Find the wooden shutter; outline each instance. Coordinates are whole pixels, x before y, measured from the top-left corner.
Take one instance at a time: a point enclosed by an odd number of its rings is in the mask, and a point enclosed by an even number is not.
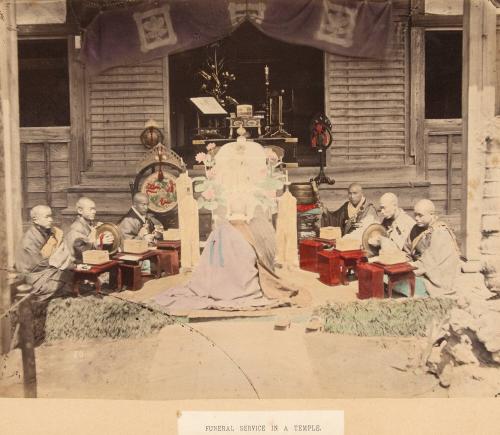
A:
[[[406,48],[407,30],[405,12],[402,8],[394,13],[396,29],[387,60],[374,60],[344,57],[330,54],[326,55],[326,75],[326,111],[333,124],[334,140],[330,154],[330,164],[337,165],[349,162],[370,161],[379,161],[405,164],[407,154],[406,125],[407,120],[406,77],[408,73]]]
[[[159,59],[154,61],[139,65],[114,68],[92,79],[89,84],[89,101],[88,108],[90,120],[89,137],[91,148],[92,167],[107,169],[118,166],[132,166],[142,159],[146,150],[140,142],[139,137],[144,128],[145,122],[151,118],[158,122],[160,128],[164,129],[168,115],[167,94],[168,90],[167,81],[167,61]]]

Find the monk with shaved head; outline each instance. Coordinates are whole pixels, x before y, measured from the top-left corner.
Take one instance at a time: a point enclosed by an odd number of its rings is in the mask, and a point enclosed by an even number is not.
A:
[[[402,250],[413,226],[415,222],[399,205],[398,197],[393,192],[387,192],[381,196],[379,201],[380,205],[380,213],[382,217],[381,225],[387,230],[387,237],[377,236],[368,241],[373,247],[377,247],[383,250]]]
[[[114,239],[113,235],[108,232],[104,233],[102,240],[96,240],[96,227],[100,225],[95,223],[96,211],[96,206],[94,201],[87,197],[80,197],[76,204],[76,210],[78,215],[72,224],[65,240],[65,244],[68,251],[73,262],[76,260],[81,261],[83,256],[83,252],[93,249],[98,249],[103,245],[109,245],[113,243]]]
[[[453,293],[453,286],[460,269],[460,254],[454,233],[450,227],[437,216],[433,202],[427,199],[422,199],[415,204],[414,209],[416,223],[412,229],[404,248],[405,252],[411,257],[412,263],[417,268],[414,273],[423,280],[427,293],[432,296],[440,296]]]
[[[322,222],[322,226],[332,226],[341,228],[342,236],[346,238],[361,239],[363,233],[365,228],[377,219],[377,213],[373,204],[368,201],[364,195],[362,186],[358,183],[351,183],[348,188],[348,201],[343,204],[338,210],[331,212],[325,209],[323,213]]]
[[[30,214],[32,224],[23,236],[16,253],[16,269],[22,276],[27,283],[33,286],[36,302],[45,302],[57,295],[64,293],[64,290],[71,277],[63,271],[51,265],[50,260],[54,253],[62,243],[63,237],[63,231],[53,225],[52,209],[46,205],[37,205],[31,209]]]
[[[164,230],[162,224],[149,213],[149,197],[145,194],[140,192],[135,194],[132,201],[132,205],[127,214],[122,217],[119,222],[119,227],[123,235],[124,239],[140,239],[152,242],[155,237],[160,238],[160,231]]]

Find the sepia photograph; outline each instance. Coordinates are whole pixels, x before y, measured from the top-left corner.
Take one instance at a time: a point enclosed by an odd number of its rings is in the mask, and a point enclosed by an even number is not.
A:
[[[469,433],[498,433],[498,426],[472,425],[476,414],[459,403],[485,400],[484,412],[500,395],[500,0],[0,0],[0,393],[0,404],[51,409],[83,399],[85,406],[129,401],[127,407],[150,405],[152,415],[168,405],[169,422],[137,432],[119,412],[117,433],[160,433],[185,435],[263,433],[341,434],[362,433],[460,433],[459,421],[470,421]],[[430,424],[441,419],[437,409],[407,431],[357,420],[361,404],[384,407],[389,401],[411,413],[411,403],[443,407],[444,419],[460,416],[443,430]],[[15,414],[0,411],[0,433],[69,433],[40,423],[33,432],[13,424]]]

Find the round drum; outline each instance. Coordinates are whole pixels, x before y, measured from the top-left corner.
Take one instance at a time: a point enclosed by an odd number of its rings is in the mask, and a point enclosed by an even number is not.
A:
[[[316,195],[311,184],[312,183],[305,182],[303,183],[292,183],[289,188],[290,192],[297,200],[297,204],[303,205],[306,204],[312,204],[317,202]]]

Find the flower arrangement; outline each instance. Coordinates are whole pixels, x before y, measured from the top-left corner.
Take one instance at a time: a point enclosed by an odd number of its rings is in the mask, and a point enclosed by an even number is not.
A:
[[[224,69],[224,58],[218,59],[217,56],[217,46],[214,49],[214,56],[209,56],[206,62],[206,66],[198,72],[202,79],[201,91],[206,94],[213,97],[224,107],[228,105],[235,105],[239,103],[233,98],[226,94],[228,90],[230,83],[236,79],[235,75]]]
[[[205,168],[205,176],[195,177],[193,180],[195,183],[194,191],[200,194],[198,198],[198,207],[213,211],[228,205],[226,196],[227,192],[217,179],[217,170],[215,160],[215,156],[217,149],[215,143],[209,143],[206,148],[207,152],[199,152],[195,158],[198,163],[202,163]],[[277,191],[283,189],[286,175],[276,168],[282,164],[276,153],[271,149],[266,149],[266,166],[257,173],[254,174],[255,183],[252,188],[253,202],[262,205],[264,209],[275,209],[276,205]]]
[[[209,143],[206,148],[207,152],[200,152],[196,154],[195,159],[198,163],[202,163],[205,167],[205,177],[195,177],[192,181],[197,182],[194,187],[196,193],[202,193],[198,199],[198,208],[204,208],[211,211],[215,210],[221,205],[225,205],[224,199],[221,196],[222,190],[222,186],[218,185],[215,180],[216,171],[214,166],[216,162],[214,158],[217,151],[215,143]]]

